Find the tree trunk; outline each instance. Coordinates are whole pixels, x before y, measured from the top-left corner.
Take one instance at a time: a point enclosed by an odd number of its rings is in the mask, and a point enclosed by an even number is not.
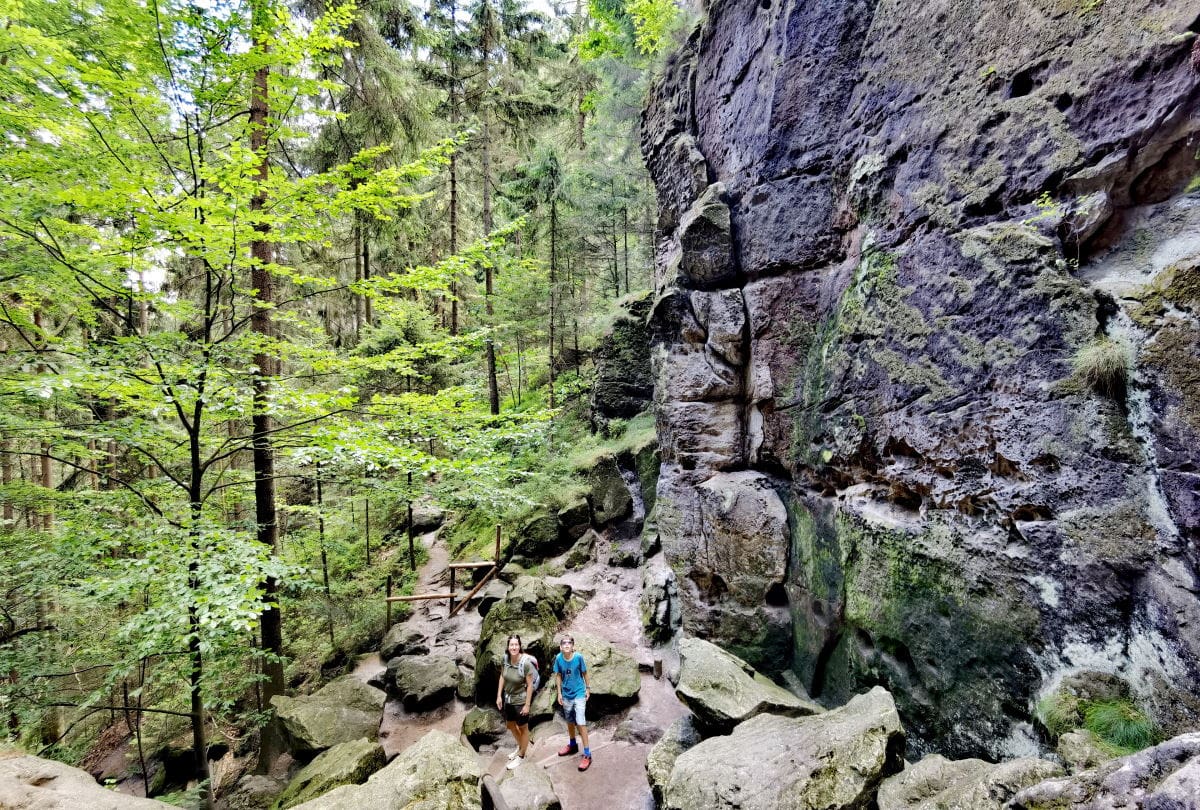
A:
[[[552,410],[556,407],[555,396],[555,372],[554,353],[556,310],[557,260],[557,203],[552,199],[551,204],[550,230],[549,306],[549,346],[548,350],[549,366],[549,406]]]
[[[0,442],[0,486],[6,490],[13,480],[13,467],[11,454],[13,445],[11,439],[6,436]],[[15,518],[13,506],[6,493],[3,497],[2,516],[4,530],[12,530]]]
[[[254,397],[252,432],[256,526],[256,539],[277,555],[278,543],[274,480],[274,457],[271,435],[272,421],[267,409],[272,377],[275,371],[275,359],[265,350],[255,356]],[[260,619],[265,675],[263,702],[269,708],[273,697],[284,693],[281,614],[277,604],[278,582],[269,576],[264,584],[264,607]],[[269,68],[264,65],[256,70],[252,86],[250,113],[250,147],[259,157],[257,187],[250,204],[251,216],[260,216],[265,209],[269,171],[267,132],[269,109],[268,84]],[[273,278],[267,266],[273,261],[273,249],[268,237],[269,223],[256,221],[251,249],[252,260],[251,285],[257,297],[256,307],[251,317],[251,330],[266,341],[272,337],[273,327],[269,305],[273,303]],[[258,768],[265,773],[283,749],[277,718],[272,717],[262,735]],[[256,0],[252,6],[252,45],[265,53],[269,48],[270,12],[263,0]]]
[[[483,181],[482,186],[482,222],[485,235],[490,234],[494,228],[491,204],[490,183],[490,136],[487,109],[483,112],[481,157]],[[485,344],[486,366],[490,414],[497,415],[500,411],[500,402],[497,375],[494,339],[490,332]],[[494,328],[494,271],[490,261],[485,268],[485,307],[489,330]]]

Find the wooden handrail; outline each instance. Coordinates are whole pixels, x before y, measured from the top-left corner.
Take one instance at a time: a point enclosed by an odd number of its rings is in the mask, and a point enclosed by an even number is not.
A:
[[[388,602],[399,602],[416,601],[430,599],[435,599],[458,598],[464,596],[464,593],[444,592],[442,593],[434,593],[414,595],[395,596],[386,598]]]
[[[474,562],[469,562],[449,563],[446,568],[453,569],[465,569],[490,567],[496,564],[492,561],[476,561]]]

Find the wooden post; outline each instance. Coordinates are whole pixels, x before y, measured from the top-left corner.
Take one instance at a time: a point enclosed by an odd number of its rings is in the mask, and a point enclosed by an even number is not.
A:
[[[456,569],[452,567],[449,569],[450,573],[450,579],[449,590],[451,594],[449,601],[449,606],[450,614],[453,615],[454,603],[455,583]]]
[[[388,600],[386,604],[386,617],[385,619],[386,625],[384,629],[385,634],[390,630],[392,623],[391,619],[392,613],[392,604],[390,600],[393,592],[393,576],[389,574],[386,581],[386,596]]]
[[[495,565],[499,567],[500,561],[501,535],[501,527],[498,523],[495,528],[495,552],[494,557]]]
[[[369,499],[364,499],[364,529],[365,551],[365,564],[369,567],[371,563],[370,552],[370,522]]]
[[[660,658],[655,658],[653,662],[653,672],[655,680],[660,680],[662,676],[663,666],[663,660]]]

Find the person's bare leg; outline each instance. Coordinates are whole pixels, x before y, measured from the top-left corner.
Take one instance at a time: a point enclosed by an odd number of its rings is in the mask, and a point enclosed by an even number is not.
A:
[[[590,749],[587,727],[588,726],[582,725],[577,727],[581,738],[583,749],[587,750]]]
[[[518,739],[519,749],[519,754],[522,758],[526,755],[529,742],[529,727],[526,725],[521,725],[517,727],[520,731],[520,735]]]

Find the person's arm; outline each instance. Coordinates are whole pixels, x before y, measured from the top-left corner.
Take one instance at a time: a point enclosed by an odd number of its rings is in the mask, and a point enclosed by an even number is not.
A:
[[[585,660],[581,660],[581,672],[583,680],[585,684],[585,699],[590,698],[590,683],[589,674]]]
[[[502,701],[504,681],[503,672],[503,665],[502,663],[498,684],[496,704],[498,709],[502,711],[503,709],[503,701]]]
[[[559,705],[563,705],[562,688],[563,676],[558,664],[558,660],[555,658],[554,669],[555,682],[557,691],[557,701]]]

